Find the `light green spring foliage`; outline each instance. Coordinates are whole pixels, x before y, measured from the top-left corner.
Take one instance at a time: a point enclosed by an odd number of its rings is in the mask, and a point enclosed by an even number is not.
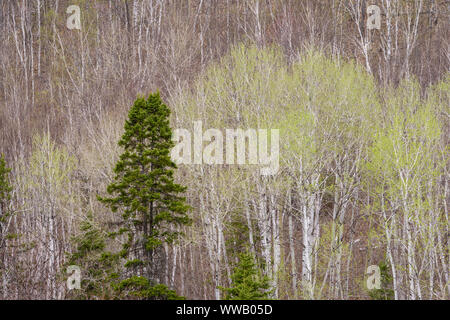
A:
[[[263,49],[252,46],[239,45],[233,48],[220,62],[209,67],[197,80],[194,91],[182,94],[176,102],[174,116],[177,127],[192,129],[192,121],[201,120],[204,128],[245,128],[280,129],[282,159],[288,161],[290,157],[317,157],[317,153],[334,151],[342,153],[348,151],[349,141],[354,142],[355,138],[368,140],[374,121],[380,118],[380,105],[373,78],[361,68],[353,63],[329,58],[315,50],[308,51],[292,64],[288,64],[281,51],[275,47]]]
[[[380,126],[375,134],[374,142],[371,148],[371,157],[367,164],[369,171],[373,174],[372,178],[377,180],[382,188],[386,188],[387,194],[391,200],[401,199],[409,202],[411,198],[420,201],[422,194],[427,192],[428,182],[434,183],[436,178],[441,172],[442,166],[437,163],[435,156],[438,146],[441,133],[440,125],[430,105],[422,102],[420,96],[420,88],[418,83],[413,81],[404,81],[396,90],[391,92],[387,102],[386,121]],[[412,203],[413,207],[419,203]]]
[[[448,159],[448,148],[442,148],[442,124],[437,115],[436,97],[430,94],[428,99],[420,98],[420,85],[415,80],[404,80],[398,88],[389,92],[387,96],[385,121],[379,123],[370,150],[370,156],[366,163],[367,175],[367,187],[374,199],[371,212],[386,212],[390,216],[392,212],[396,212],[410,221],[409,227],[413,230],[427,230],[427,232],[418,232],[413,241],[416,252],[423,252],[435,246],[435,236],[448,228],[445,217],[447,213],[443,213],[440,204],[443,199],[434,197],[439,194],[439,180],[442,175],[445,164]],[[392,218],[385,221],[387,227],[393,231],[397,228],[402,228]]]
[[[35,195],[40,192],[45,197],[38,197],[35,199],[46,199],[47,203],[57,201],[59,213],[64,213],[63,209],[67,209],[67,205],[73,201],[75,195],[68,190],[71,182],[71,176],[75,168],[75,158],[69,154],[65,148],[57,146],[51,139],[49,135],[34,136],[33,141],[33,150],[29,160],[28,164],[20,164],[24,175],[20,175],[18,183],[24,186],[26,189],[25,191],[31,195]]]
[[[427,93],[428,99],[427,103],[431,104],[434,111],[438,118],[442,120],[442,124],[448,124],[450,113],[450,72],[448,72],[444,78],[444,79],[428,89]]]
[[[192,122],[198,120],[203,121],[203,129],[216,128],[225,132],[226,128],[280,129],[280,171],[290,174],[279,174],[269,182],[271,191],[282,194],[296,182],[313,173],[326,180],[326,191],[333,192],[340,187],[363,189],[375,198],[369,212],[379,212],[381,195],[396,203],[406,196],[408,215],[413,215],[417,225],[424,225],[429,217],[430,200],[422,196],[432,190],[436,191],[437,181],[448,158],[448,148],[445,139],[448,130],[450,75],[442,81],[429,89],[426,98],[421,97],[421,88],[415,80],[403,81],[397,89],[380,90],[372,76],[360,66],[353,62],[331,57],[315,49],[310,49],[288,62],[281,51],[275,47],[261,49],[254,46],[239,45],[233,48],[228,55],[206,69],[196,82],[193,89],[181,93],[174,103],[174,125],[192,131]],[[244,194],[255,195],[258,181],[250,166],[242,170],[233,165],[227,168],[229,183],[220,179],[220,184],[232,188],[243,209],[246,205]],[[204,193],[219,185],[214,169],[202,166],[202,180],[197,179],[195,168],[181,166],[183,172],[194,176],[195,190],[204,188]],[[316,190],[325,186],[311,183],[310,188]],[[339,182],[334,176],[336,170],[341,170],[338,175]],[[206,188],[202,187],[203,181],[209,181]],[[435,203],[442,203],[442,199],[436,199]]]
[[[310,50],[300,57],[298,61],[293,63],[291,75],[287,84],[289,100],[286,113],[280,115],[279,125],[283,142],[282,157],[287,163],[292,165],[292,159],[300,160],[305,170],[315,165],[319,159],[325,159],[329,155],[351,155],[357,148],[354,143],[366,144],[373,125],[380,113],[380,107],[373,78],[355,64],[328,57],[318,51]],[[328,157],[329,162],[332,157]]]
[[[274,124],[276,118],[283,114],[282,107],[285,103],[286,91],[286,79],[288,75],[288,65],[280,49],[275,47],[263,49],[252,46],[238,45],[231,50],[229,54],[216,63],[207,68],[199,77],[191,90],[186,90],[174,101],[173,124],[174,128],[184,128],[193,133],[193,121],[202,121],[204,131],[210,128],[217,128],[223,132],[225,149],[225,129],[264,129],[279,128]],[[247,180],[246,176],[250,176],[258,170],[258,166],[245,166],[245,172],[238,166],[232,166],[219,169],[222,171],[226,170],[231,180],[225,184],[226,189]],[[191,189],[200,190],[207,185],[210,190],[210,180],[216,181],[217,174],[214,168],[204,166],[201,174],[197,174],[196,170],[187,170],[188,175],[193,175],[191,180],[197,185]],[[237,196],[242,197],[242,192],[238,191]],[[254,187],[254,183],[250,183],[250,188]],[[248,190],[249,186],[241,185]],[[205,176],[205,172],[212,176]],[[216,184],[217,189],[222,187]],[[270,131],[269,134],[268,132],[270,146]],[[184,166],[180,166],[182,171]],[[241,176],[237,180],[236,176]],[[202,176],[204,180],[200,180]]]
[[[199,120],[203,121],[204,125],[213,128],[254,128],[258,127],[265,128],[264,122],[277,114],[274,110],[279,109],[284,90],[284,80],[287,70],[287,65],[280,50],[276,48],[270,48],[262,50],[254,46],[248,47],[239,44],[228,55],[221,59],[219,63],[211,65],[198,79],[192,92],[185,92],[176,103],[175,114],[178,123],[185,125],[192,125],[192,121]]]
[[[441,146],[439,150],[438,150],[441,161],[445,163],[446,159],[448,159],[450,150],[450,146],[448,143],[448,138],[450,134],[450,72],[448,72],[445,78],[440,82],[433,86],[428,89],[427,94],[427,101],[426,101],[428,108],[430,108],[439,123],[441,130]]]

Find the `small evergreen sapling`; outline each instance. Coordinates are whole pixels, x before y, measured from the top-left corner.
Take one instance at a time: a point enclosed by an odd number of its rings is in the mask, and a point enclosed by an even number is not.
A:
[[[11,237],[15,235],[8,234],[7,226],[9,225],[8,220],[8,216],[10,219],[12,214],[11,205],[11,196],[12,188],[9,182],[9,174],[11,170],[7,166],[6,162],[3,156],[4,155],[0,155],[0,279],[6,271],[4,270],[5,268],[6,246],[6,241],[8,237]],[[4,289],[0,285],[0,295]]]
[[[271,293],[269,277],[261,275],[254,261],[254,257],[248,253],[243,253],[239,255],[239,264],[235,267],[234,272],[231,276],[232,284],[231,288],[227,288],[219,287],[225,294],[225,300],[268,300]]]
[[[11,215],[10,206],[12,188],[10,185],[8,178],[11,169],[7,167],[5,159],[4,159],[3,154],[0,158],[0,249],[4,245],[3,243],[5,239],[6,235],[6,231],[4,226],[6,222],[7,217]]]
[[[394,292],[392,288],[393,284],[392,285],[393,280],[389,266],[385,261],[381,261],[378,265],[380,269],[381,283],[381,289],[373,289],[369,291],[369,295],[372,300],[394,300]]]
[[[75,251],[69,256],[67,266],[72,265],[76,265],[80,267],[81,271],[81,290],[74,290],[68,294],[71,299],[110,299],[115,298],[115,293],[110,283],[117,278],[117,274],[119,255],[109,252],[105,250],[107,241],[107,237],[103,230],[94,222],[92,213],[89,213],[86,220],[80,223],[80,234],[72,239],[76,247]]]

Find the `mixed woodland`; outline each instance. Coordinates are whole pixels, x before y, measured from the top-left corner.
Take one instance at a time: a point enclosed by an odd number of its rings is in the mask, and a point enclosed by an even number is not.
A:
[[[450,111],[450,1],[443,0],[1,0],[0,13],[0,299],[408,299],[449,299]],[[184,128],[193,133],[194,121],[202,121],[203,128],[279,129],[279,170],[275,175],[261,176],[259,165],[174,165],[169,156],[174,129]],[[375,4],[381,9],[381,29],[367,28],[367,6]],[[66,28],[69,5],[80,6],[81,30]],[[75,265],[81,269],[81,288],[69,290],[67,267]],[[370,266],[380,267],[381,287],[375,290],[367,287]]]

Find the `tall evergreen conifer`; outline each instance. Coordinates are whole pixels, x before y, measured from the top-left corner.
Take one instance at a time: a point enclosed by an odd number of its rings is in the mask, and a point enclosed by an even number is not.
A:
[[[124,244],[121,256],[129,260],[124,264],[128,270],[126,279],[119,284],[118,289],[122,290],[131,290],[132,295],[145,298],[177,298],[174,292],[157,283],[155,252],[165,243],[171,244],[179,235],[178,226],[188,225],[191,221],[187,214],[189,208],[182,194],[186,188],[174,182],[173,174],[176,166],[170,157],[170,150],[173,146],[171,129],[169,125],[170,110],[161,100],[159,93],[149,95],[148,99],[140,97],[136,100],[129,113],[128,119],[125,124],[125,131],[119,142],[124,151],[116,165],[114,182],[108,186],[107,191],[110,197],[98,199],[111,208],[113,212],[121,211],[123,226],[120,230],[119,234],[126,234],[128,241]]]

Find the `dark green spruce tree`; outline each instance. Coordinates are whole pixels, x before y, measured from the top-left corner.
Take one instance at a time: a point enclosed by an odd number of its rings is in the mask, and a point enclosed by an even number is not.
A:
[[[140,97],[134,102],[125,124],[125,131],[118,144],[124,149],[114,169],[115,176],[114,181],[108,186],[107,191],[110,197],[99,197],[100,201],[109,206],[113,212],[121,211],[122,215],[122,227],[117,234],[126,236],[127,240],[119,256],[126,259],[126,275],[116,286],[117,290],[127,297],[132,297],[148,299],[174,299],[178,298],[174,291],[168,289],[165,285],[157,283],[156,266],[159,261],[154,260],[164,243],[172,244],[180,234],[178,230],[180,226],[190,224],[191,220],[187,214],[189,207],[183,194],[186,188],[174,182],[174,171],[177,167],[170,157],[170,150],[173,146],[172,133],[169,123],[170,110],[161,100],[159,93],[149,95],[147,99]]]
[[[249,253],[241,253],[239,256],[239,262],[231,276],[232,283],[230,288],[219,287],[225,294],[225,300],[268,300],[271,293],[270,286],[270,281],[268,277],[261,275],[260,271],[254,261],[254,257]]]
[[[3,251],[5,236],[6,238],[6,233],[5,226],[7,217],[11,215],[11,212],[9,206],[11,200],[11,196],[12,188],[9,182],[9,174],[11,170],[7,167],[6,162],[2,154],[0,157],[0,240],[1,250]]]
[[[4,155],[0,155],[0,279],[5,271],[5,266],[6,244],[6,240],[8,236],[8,231],[6,226],[8,225],[7,221],[8,217],[10,217],[12,213],[10,206],[12,188],[9,182],[9,174],[11,170],[7,167],[6,162],[3,156]],[[0,285],[0,294],[3,294],[3,289]]]
[[[393,280],[391,272],[388,264],[384,261],[380,261],[378,265],[380,269],[381,281],[381,289],[375,289],[369,290],[369,295],[372,300],[394,300],[394,292],[392,288],[393,286]]]
[[[80,225],[80,234],[72,239],[75,246],[75,251],[68,255],[66,266],[75,265],[79,266],[81,270],[81,289],[73,290],[68,293],[68,299],[92,300],[103,299],[112,299],[116,298],[116,294],[111,285],[118,277],[119,263],[120,255],[106,251],[106,246],[108,238],[102,228],[95,223],[92,213],[88,213],[87,217]],[[64,269],[64,275],[67,276]]]

